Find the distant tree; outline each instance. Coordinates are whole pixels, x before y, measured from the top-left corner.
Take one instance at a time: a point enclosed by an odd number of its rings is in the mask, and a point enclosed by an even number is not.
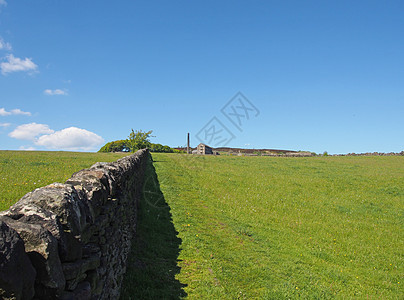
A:
[[[111,152],[110,150],[111,142],[108,142],[108,143],[101,147],[99,151],[97,152]]]
[[[328,152],[326,151],[324,151],[323,154],[323,156],[328,156]]]
[[[133,128],[127,140],[130,151],[135,152],[140,149],[149,148],[150,148],[151,143],[150,143],[149,139],[151,136],[152,131],[143,132],[142,130],[138,130],[134,131]]]
[[[149,138],[151,135],[152,131],[147,132],[139,131],[133,131],[133,128],[128,140],[120,140],[109,142],[102,147],[98,152],[123,152],[136,151],[140,149],[147,148],[152,152],[162,152],[167,153],[180,152],[182,151],[176,151],[170,147],[166,145],[150,143]]]
[[[159,144],[155,144],[151,143],[150,146],[150,151],[152,152],[156,152],[173,153],[174,151],[174,150],[168,146]]]
[[[127,152],[131,151],[129,145],[128,140],[117,140],[119,141],[115,141],[109,142],[102,147],[98,152]],[[149,148],[151,152],[155,152],[174,153],[172,152],[179,153],[185,153],[185,151],[180,151],[172,148],[166,145],[165,145],[150,143],[151,144],[147,147]]]
[[[119,140],[115,141],[109,142],[102,147],[98,152],[128,152],[130,151],[127,140]]]

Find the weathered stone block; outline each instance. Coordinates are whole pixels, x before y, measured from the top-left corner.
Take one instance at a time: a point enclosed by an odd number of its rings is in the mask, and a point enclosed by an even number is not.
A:
[[[104,227],[108,224],[109,220],[109,215],[105,215],[105,214],[103,215],[99,215],[96,220],[95,222],[95,226],[97,226],[99,228],[106,228]]]
[[[122,180],[122,171],[123,173],[122,167],[115,162],[116,163],[97,163],[92,166],[89,170],[103,173],[105,178],[106,178],[106,184],[108,188],[109,195],[114,195],[118,193],[120,189],[119,184]]]
[[[60,297],[59,300],[75,300],[75,294],[73,292],[65,291],[64,291]]]
[[[92,289],[92,294],[93,298],[91,299],[102,299],[101,296],[102,293],[104,289],[105,284],[105,280],[104,280],[101,278],[98,282],[96,287],[94,288],[96,289]]]
[[[109,245],[103,244],[105,245],[100,245],[101,253],[102,255],[106,255],[108,251]]]
[[[80,282],[82,282],[85,278],[86,280],[87,275],[85,272],[77,277],[71,280],[66,281],[66,290],[71,291],[75,290]]]
[[[70,262],[78,260],[82,258],[83,252],[83,248],[81,243],[74,235],[69,232],[65,232],[66,248],[66,255],[62,257],[61,256],[61,261],[64,262]]]
[[[100,256],[101,249],[99,245],[95,244],[88,244],[84,246],[83,247],[83,258],[87,258],[92,255],[94,254],[98,254],[96,255]]]
[[[19,222],[39,225],[47,230],[57,239],[58,243],[58,247],[59,255],[62,260],[67,256],[68,251],[69,251],[65,234],[61,224],[57,215],[36,205],[33,203],[29,203],[25,206],[17,205],[12,206],[9,210],[0,212],[0,217],[3,216],[8,218]]]
[[[90,283],[92,291],[96,290],[97,286],[98,286],[99,278],[100,276],[96,270],[92,270],[87,272],[87,281]]]
[[[85,281],[83,282],[81,282],[78,286],[73,292],[75,297],[74,299],[77,300],[90,300],[91,298],[91,287],[89,282]],[[118,299],[116,298],[109,298],[112,299]]]
[[[98,227],[94,225],[89,225],[91,226],[87,226],[81,233],[79,237],[80,241],[84,244],[89,243],[91,239],[94,234],[98,231]]]
[[[86,202],[81,199],[75,189],[71,185],[58,183],[54,183],[45,187],[37,189],[25,195],[15,204],[10,209],[10,211],[15,214],[24,214],[30,207],[35,206],[48,211],[57,216],[59,221],[65,228],[70,230],[75,235],[79,235],[83,227],[85,227],[89,220],[88,209]]]
[[[36,272],[25,252],[24,243],[22,239],[17,232],[2,221],[0,221],[0,298],[5,299],[9,298],[20,299],[31,299],[34,295],[34,283],[36,275]]]
[[[100,214],[101,210],[100,207],[104,204],[110,193],[110,190],[108,180],[106,176],[102,170],[94,170],[86,169],[73,174],[74,175],[65,182],[74,186],[78,189],[83,191],[86,195],[87,202],[90,209],[91,215],[93,219]]]
[[[62,292],[65,286],[65,281],[58,252],[58,244],[56,239],[52,236],[50,232],[39,225],[35,224],[25,223],[4,217],[1,219],[4,221],[17,232],[23,240],[25,245],[25,250],[31,262],[37,273],[35,287],[36,295],[40,295],[42,299],[46,299],[54,297]]]
[[[80,276],[87,271],[90,270],[97,268],[100,264],[100,257],[97,255],[93,255],[89,257],[90,258],[80,260],[75,262],[67,263],[63,263],[62,266],[64,275],[66,279],[67,280],[71,280]]]

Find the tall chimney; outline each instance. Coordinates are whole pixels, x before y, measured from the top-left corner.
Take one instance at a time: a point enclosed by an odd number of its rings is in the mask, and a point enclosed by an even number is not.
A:
[[[187,154],[190,154],[190,136],[188,132],[187,137]]]

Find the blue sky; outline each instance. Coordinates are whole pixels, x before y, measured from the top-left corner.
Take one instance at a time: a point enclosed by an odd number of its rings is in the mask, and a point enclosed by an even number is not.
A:
[[[56,1],[48,0],[26,1],[0,0],[0,149],[74,150],[97,151],[104,142],[126,138],[132,129],[153,130],[153,142],[177,146],[186,145],[186,132],[191,133],[191,143],[194,147],[201,141],[216,146],[222,146],[300,150],[335,153],[362,152],[398,152],[404,149],[404,1],[184,1]]]

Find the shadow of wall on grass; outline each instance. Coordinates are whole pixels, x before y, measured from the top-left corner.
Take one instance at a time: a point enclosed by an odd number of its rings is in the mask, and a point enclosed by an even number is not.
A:
[[[177,280],[174,276],[180,272],[180,268],[177,264],[180,247],[182,240],[177,237],[178,232],[175,229],[169,207],[160,189],[160,185],[150,154],[146,168],[142,199],[141,198],[138,214],[138,220],[136,234],[127,264],[127,270],[124,279],[121,292],[121,299],[179,299],[187,295],[183,289],[186,285]]]

